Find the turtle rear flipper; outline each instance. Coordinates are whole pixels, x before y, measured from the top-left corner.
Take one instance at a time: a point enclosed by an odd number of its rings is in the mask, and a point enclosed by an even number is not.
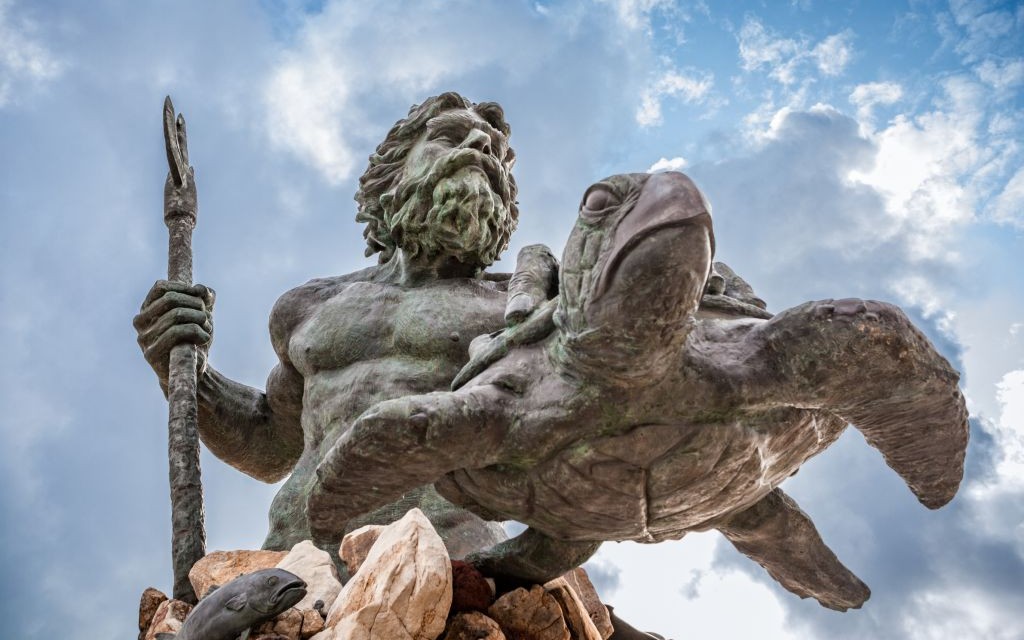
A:
[[[870,596],[870,589],[838,560],[836,556],[824,543],[810,519],[793,500],[779,489],[775,489],[764,498],[747,509],[732,515],[726,523],[717,526],[718,530],[742,553],[764,567],[772,577],[788,590],[802,597],[812,597],[825,607],[839,611],[860,607]]]
[[[756,354],[751,359],[766,400],[779,400],[796,407],[825,409],[853,424],[865,437],[868,443],[881,452],[888,465],[900,475],[920,501],[929,508],[940,508],[955,496],[962,478],[968,435],[967,410],[958,386],[958,374],[899,308],[887,303],[855,299],[812,301],[783,312],[751,332]]]
[[[546,583],[580,566],[596,553],[601,544],[600,541],[557,540],[529,526],[525,531],[488,549],[471,554],[466,559],[484,574],[497,580],[500,592],[518,587]]]
[[[438,392],[380,402],[361,415],[339,438],[323,458],[316,470],[316,478],[307,500],[309,519],[315,540],[336,543],[334,539],[351,519],[397,500],[407,491],[434,482],[447,473],[460,468],[472,468],[495,463],[501,445],[508,430],[508,394],[491,385],[481,385],[455,392]]]

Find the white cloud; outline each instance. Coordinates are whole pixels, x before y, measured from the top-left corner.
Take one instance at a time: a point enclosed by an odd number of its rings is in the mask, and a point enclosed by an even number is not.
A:
[[[794,40],[779,37],[765,28],[761,22],[753,18],[747,18],[739,33],[739,51],[743,69],[749,71],[757,70],[763,67],[775,67],[771,74],[785,84],[794,80],[791,74],[791,69],[786,62],[798,57],[803,47],[800,43]]]
[[[1013,176],[1005,186],[1001,193],[996,197],[992,206],[992,217],[996,222],[1013,224],[1019,227],[1024,227],[1024,168],[1020,168]]]
[[[663,157],[650,166],[647,172],[652,173],[663,171],[679,171],[686,167],[688,163],[687,160],[682,157],[674,157],[670,159]]]
[[[952,638],[971,638],[991,640],[1018,640],[1020,628],[1016,619],[1017,612],[1006,610],[1005,603],[991,598],[989,593],[963,585],[946,584],[915,595],[912,599],[901,622],[902,637],[908,640],[948,640]]]
[[[719,569],[714,566],[716,549],[729,546],[717,532],[688,534],[682,541],[662,543],[656,546],[628,542],[604,544],[596,556],[606,562],[622,567],[617,588],[612,594],[602,594],[604,601],[615,606],[616,615],[643,630],[664,634],[668,637],[684,638],[682,629],[713,629],[716,637],[731,638],[757,637],[766,640],[795,640],[798,636],[786,631],[785,612],[774,592],[742,572],[729,568]],[[742,603],[744,616],[735,615],[737,603]],[[755,571],[764,571],[743,557],[740,562],[750,563]],[[725,550],[737,557],[737,552]]]
[[[1006,46],[1011,49],[1015,46],[1013,41],[1019,38],[1019,31],[1022,25],[1022,14],[1019,10],[1015,13],[990,0],[951,0],[950,9],[953,25],[945,25],[945,39],[954,46],[954,50],[961,55],[966,62],[975,62],[983,57],[995,47]]]
[[[903,89],[898,83],[890,82],[873,82],[857,85],[849,96],[849,100],[857,109],[857,118],[863,124],[870,124],[873,120],[873,113],[875,105],[890,105],[899,101],[903,96]]]
[[[36,35],[37,26],[27,19],[17,19],[9,13],[13,0],[0,0],[0,108],[13,100],[15,95],[28,87],[56,78],[62,71],[63,65]]]
[[[908,248],[919,259],[943,255],[952,260],[958,256],[951,246],[955,231],[974,220],[979,194],[968,178],[992,159],[996,151],[985,144],[981,129],[984,113],[983,96],[976,85],[964,77],[951,77],[943,83],[943,96],[936,109],[916,116],[898,115],[888,126],[872,137],[879,147],[874,166],[870,171],[853,170],[848,177],[854,182],[872,187],[884,196],[887,211],[893,223],[907,230],[910,241]]]
[[[686,43],[686,26],[693,21],[695,15],[710,16],[710,9],[704,0],[687,1],[675,0],[596,0],[601,4],[608,6],[612,9],[620,24],[628,30],[643,32],[649,37],[655,37],[652,22],[656,15],[659,19],[658,26],[658,36],[667,36],[678,45]]]
[[[662,102],[667,97],[672,97],[684,104],[699,104],[706,101],[714,84],[714,74],[693,70],[683,73],[670,69],[646,87],[641,96],[641,103],[636,112],[635,116],[637,123],[644,127],[662,124]]]
[[[395,118],[391,112],[386,123],[363,106],[370,102],[389,101],[406,106],[432,93],[449,89],[443,83],[485,67],[494,67],[497,76],[528,74],[558,42],[550,36],[557,30],[563,39],[572,22],[561,23],[552,6],[543,17],[545,30],[540,31],[531,17],[514,13],[512,21],[498,6],[460,14],[459,38],[450,37],[451,17],[444,7],[424,4],[409,9],[390,4],[371,5],[347,0],[333,0],[318,13],[307,17],[297,32],[294,46],[284,51],[266,83],[267,130],[272,142],[316,167],[331,182],[338,183],[350,177],[355,167],[364,161],[353,149],[372,147]],[[530,41],[531,47],[516,47],[514,52],[494,46],[490,23],[504,19],[505,38],[511,41]]]
[[[268,111],[268,130],[271,141],[282,148],[289,149],[315,166],[332,181],[339,181],[348,177],[356,160],[346,137],[345,109],[348,104],[351,83],[346,69],[335,61],[330,53],[319,49],[314,43],[314,49],[305,55],[288,55],[285,62],[275,70],[268,83],[265,95]]]
[[[829,36],[819,43],[811,50],[810,55],[815,61],[819,70],[826,76],[836,76],[842,73],[853,57],[853,50],[852,45],[853,31],[848,30]]]
[[[649,28],[649,14],[658,9],[669,9],[675,4],[675,0],[602,0],[600,1],[611,6],[622,24],[631,29]]]
[[[1005,91],[1016,87],[1024,83],[1024,59],[1016,58],[1011,60],[999,61],[989,59],[978,65],[975,70],[980,79],[998,91]]]
[[[1001,408],[998,419],[995,423],[994,433],[999,443],[1002,456],[996,470],[1000,479],[1013,484],[1016,490],[1024,492],[1024,369],[1008,372],[997,385],[996,396]]]
[[[800,81],[799,72],[808,65],[826,76],[838,76],[844,71],[854,54],[852,46],[853,32],[849,29],[828,36],[816,44],[805,38],[795,39],[783,37],[766,27],[757,18],[747,17],[738,35],[739,54],[741,59],[741,67],[746,71],[756,71],[765,68],[769,70],[768,75],[786,86]]]

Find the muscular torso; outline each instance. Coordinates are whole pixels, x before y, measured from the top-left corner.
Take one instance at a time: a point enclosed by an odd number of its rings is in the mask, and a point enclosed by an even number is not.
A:
[[[502,328],[506,295],[503,283],[467,278],[434,280],[413,288],[378,280],[373,269],[352,276],[313,281],[282,296],[271,319],[271,332],[286,375],[272,377],[267,389],[269,403],[298,395],[289,386],[301,384],[301,419],[304,441],[302,456],[272,505],[267,548],[284,548],[310,537],[305,510],[305,497],[320,460],[347,426],[364,411],[381,400],[445,389],[468,358],[468,345],[475,336]],[[380,510],[347,528],[370,522],[390,522],[412,506],[419,507],[433,517],[437,528],[479,528],[480,522],[466,523],[461,513],[452,520],[451,508],[429,487],[410,493],[400,504]],[[478,535],[471,531],[441,531],[450,546],[459,542],[453,538]]]

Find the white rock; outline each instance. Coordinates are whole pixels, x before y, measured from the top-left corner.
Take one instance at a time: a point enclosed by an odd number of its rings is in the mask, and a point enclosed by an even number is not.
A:
[[[555,598],[562,610],[563,616],[571,636],[575,640],[605,640],[603,635],[593,621],[584,603],[570,584],[563,576],[545,584],[544,588]]]
[[[566,573],[563,577],[579,598],[589,615],[592,621],[604,640],[608,639],[614,632],[608,611],[602,602],[586,572],[582,567],[577,567],[573,571]]]
[[[420,510],[412,509],[400,520],[386,527],[372,547],[359,570],[342,589],[327,617],[327,629],[312,638],[318,640],[435,640],[444,630],[452,598],[452,579],[451,564],[443,541]]]
[[[326,611],[331,607],[342,587],[330,554],[316,547],[312,542],[307,540],[296,544],[291,550],[276,566],[295,574],[307,583],[307,595],[293,607],[301,611],[312,610],[316,601],[322,600]]]
[[[355,575],[373,545],[386,527],[384,525],[370,524],[359,528],[351,532],[344,537],[339,549],[339,555],[347,567],[349,576]]]
[[[273,567],[286,556],[286,552],[238,550],[236,551],[215,551],[196,562],[189,572],[189,578],[198,597],[203,598],[213,586],[222,586],[242,575]]]
[[[158,606],[145,636],[145,640],[155,640],[157,634],[164,633],[176,634],[180,629],[186,618],[193,608],[191,604],[176,600],[165,600]]]

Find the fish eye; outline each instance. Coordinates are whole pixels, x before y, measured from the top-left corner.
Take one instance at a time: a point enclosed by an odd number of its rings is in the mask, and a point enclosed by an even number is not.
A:
[[[269,576],[266,581],[269,586],[273,586],[277,585],[278,581],[279,581],[277,576]]]

